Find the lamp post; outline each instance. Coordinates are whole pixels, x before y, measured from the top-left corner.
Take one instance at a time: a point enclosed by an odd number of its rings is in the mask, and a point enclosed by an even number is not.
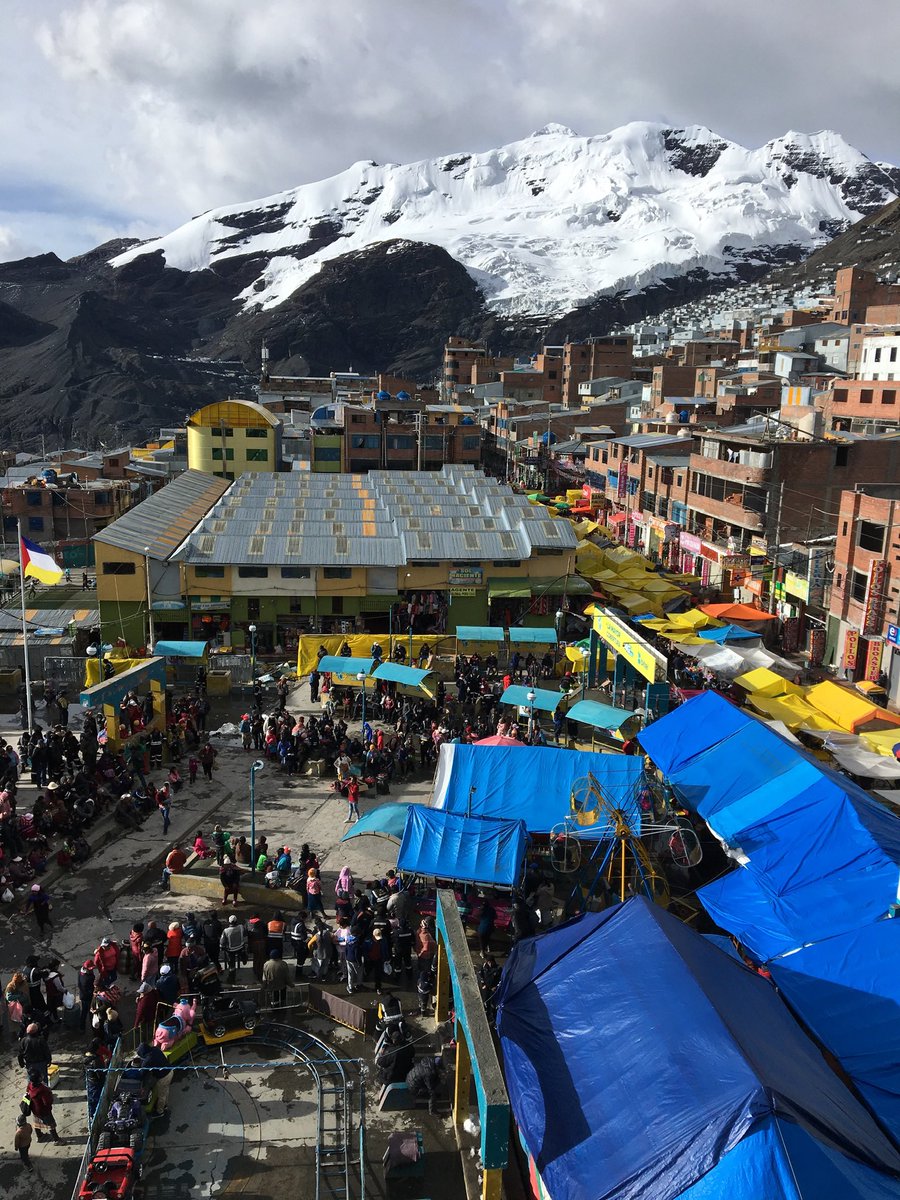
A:
[[[366,672],[360,671],[357,675],[357,679],[360,683],[361,687],[361,724],[364,730],[366,719]]]
[[[155,644],[155,632],[153,615],[150,567],[150,546],[145,546],[144,551],[145,577],[148,619],[148,652],[152,655]]]
[[[255,779],[256,773],[264,768],[264,761],[258,759],[251,764],[249,785],[250,801],[251,843],[251,859],[250,870],[251,876],[255,875],[256,867],[256,861],[255,816]]]
[[[255,624],[248,625],[248,632],[250,636],[251,648],[251,686],[255,683],[256,677],[256,636],[257,628]]]
[[[529,737],[533,737],[534,731],[534,704],[537,696],[533,690],[529,690],[526,695],[526,699],[530,706]]]

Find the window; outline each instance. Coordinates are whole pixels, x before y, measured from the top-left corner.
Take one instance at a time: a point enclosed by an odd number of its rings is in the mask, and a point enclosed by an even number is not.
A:
[[[267,448],[253,448],[246,451],[246,462],[267,462],[269,457]]]
[[[351,437],[351,449],[377,449],[380,444],[380,435],[376,434],[353,434]]]
[[[874,353],[874,362],[880,362],[881,358],[881,347],[875,348]]]
[[[846,536],[848,529],[848,522],[844,521],[842,524],[842,536]]]
[[[521,565],[521,560],[493,560],[493,566],[498,567],[508,567],[515,568]]]
[[[431,436],[427,435],[424,439],[424,448],[428,450],[435,450],[439,451],[443,449],[444,440],[442,436]]]
[[[412,436],[395,435],[387,437],[387,446],[389,449],[402,450],[408,450],[413,448],[415,443]]]
[[[896,389],[892,390],[884,390],[881,395],[881,405],[894,405],[896,401]]]
[[[848,465],[849,453],[849,447],[845,446],[836,447],[835,454],[835,459],[834,463],[835,467],[845,467]]]
[[[251,439],[265,439],[268,434],[268,430],[265,428],[247,428],[245,431],[246,438]]]
[[[314,459],[318,462],[339,462],[341,455],[340,447],[316,447],[314,453]]]
[[[859,522],[857,536],[857,545],[862,549],[879,554],[883,553],[885,526],[863,520]]]
[[[470,451],[479,449],[481,444],[481,440],[480,436],[465,436],[462,440],[462,449]]]
[[[680,474],[676,476],[676,486],[681,487],[683,486],[683,475]]]
[[[103,575],[134,575],[136,572],[136,563],[127,561],[107,561],[103,563]]]
[[[220,579],[224,578],[225,572],[224,566],[199,566],[195,568],[195,574],[197,578],[211,578]]]
[[[103,491],[99,491],[94,494],[96,505],[104,505],[109,503],[109,493]]]
[[[29,531],[39,532],[44,530],[44,517],[28,517],[28,525]]]
[[[324,578],[333,580],[340,579],[348,579],[352,578],[352,569],[349,567],[325,567],[323,573]]]
[[[866,598],[867,586],[868,579],[867,574],[853,570],[850,574],[850,591],[852,599],[859,602],[864,602]]]
[[[281,577],[285,579],[309,579],[311,574],[309,567],[295,567],[281,567]]]
[[[247,616],[248,620],[255,620],[259,618],[260,614],[260,601],[256,598],[249,598],[247,601]]]
[[[268,578],[268,568],[261,566],[239,566],[238,571],[239,578],[252,578],[263,579]]]
[[[39,507],[42,505],[42,493],[38,491],[28,491],[26,494],[27,505]]]
[[[869,388],[867,389],[861,389],[859,399],[860,404],[873,404],[873,389]]]
[[[221,461],[223,456],[222,449],[221,447],[214,447],[212,450],[211,456],[213,460]],[[225,448],[225,457],[226,461],[230,461],[234,459],[234,448]]]
[[[558,372],[555,370],[548,370],[547,375],[548,379],[555,380],[558,376]]]

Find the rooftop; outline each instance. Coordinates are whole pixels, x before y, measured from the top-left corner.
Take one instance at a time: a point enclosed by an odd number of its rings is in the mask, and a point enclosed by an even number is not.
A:
[[[675,435],[648,433],[630,435],[611,439],[614,443],[636,449],[649,450],[667,445],[684,444],[688,439]]]
[[[168,560],[211,507],[229,488],[229,482],[196,470],[188,470],[94,536],[97,541],[159,560]]]
[[[414,561],[518,561],[529,558],[534,550],[573,550],[577,542],[569,524],[552,520],[547,513],[504,485],[469,467],[449,466],[438,472],[369,471],[368,475],[296,473],[275,475],[255,473],[241,476],[196,525],[176,558],[198,565],[273,565],[395,567]]]

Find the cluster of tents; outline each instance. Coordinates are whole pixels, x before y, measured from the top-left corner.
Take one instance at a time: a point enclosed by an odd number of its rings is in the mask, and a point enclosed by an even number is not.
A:
[[[576,549],[576,568],[581,575],[590,579],[613,605],[632,617],[642,614],[659,617],[690,602],[692,590],[696,591],[701,582],[697,576],[658,571],[646,556],[622,546],[600,546],[589,540],[580,540]]]
[[[511,1105],[530,1161],[534,1194],[554,1200],[719,1200],[800,1200],[812,1196],[880,1200],[900,1195],[900,920],[895,920],[900,856],[900,817],[753,716],[708,691],[653,723],[638,738],[686,808],[701,816],[738,865],[731,873],[699,890],[699,898],[718,926],[733,935],[759,970],[740,957],[729,938],[701,935],[639,896],[602,913],[587,913],[556,930],[517,945],[505,969],[498,1000],[498,1026]]]

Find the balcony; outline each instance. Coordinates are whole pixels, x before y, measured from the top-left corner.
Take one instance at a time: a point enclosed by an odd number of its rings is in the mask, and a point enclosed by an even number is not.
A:
[[[712,517],[752,532],[763,532],[766,527],[766,518],[764,513],[759,513],[743,507],[739,501],[735,502],[728,499],[718,500],[691,491],[688,495],[687,508],[693,512]]]
[[[739,462],[732,462],[722,459],[694,453],[691,457],[691,470],[720,478],[737,482],[756,484],[767,484],[770,467],[758,467],[745,465]]]

